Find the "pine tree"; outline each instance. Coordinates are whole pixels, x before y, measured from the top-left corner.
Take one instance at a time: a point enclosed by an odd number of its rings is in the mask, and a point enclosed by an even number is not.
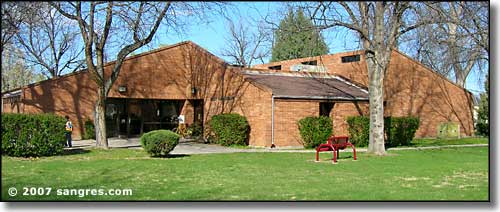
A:
[[[315,30],[314,25],[310,19],[306,18],[302,10],[300,9],[297,11],[290,10],[285,18],[281,21],[278,29],[274,33],[274,45],[272,51],[272,55],[271,62],[307,57],[328,54],[328,48],[323,38],[319,32]]]
[[[478,119],[476,125],[476,132],[478,135],[489,136],[489,84],[489,78],[487,74],[485,84],[485,89],[486,91],[480,95],[480,100],[478,112]]]

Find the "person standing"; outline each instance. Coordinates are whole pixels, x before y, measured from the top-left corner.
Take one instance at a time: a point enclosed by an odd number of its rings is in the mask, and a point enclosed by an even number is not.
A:
[[[73,128],[72,122],[70,121],[69,116],[66,115],[65,117],[66,119],[65,130],[66,138],[66,142],[65,146],[68,147],[72,147],[72,140],[71,136]]]

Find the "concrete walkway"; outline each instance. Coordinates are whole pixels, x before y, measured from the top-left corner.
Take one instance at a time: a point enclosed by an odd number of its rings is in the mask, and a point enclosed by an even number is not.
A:
[[[243,149],[237,148],[226,147],[214,144],[206,144],[190,140],[181,139],[179,143],[170,154],[199,154],[222,153],[247,152],[316,152],[312,149],[307,149],[275,148],[247,148]],[[119,148],[142,149],[139,138],[122,139],[114,138],[110,138],[108,140],[110,148]],[[439,149],[443,148],[464,147],[487,147],[489,144],[466,144],[464,145],[450,145],[442,146],[420,147],[408,147],[388,148],[387,151],[410,150]],[[95,147],[95,140],[80,140],[76,141],[73,141],[73,148],[91,148]],[[356,148],[356,152],[366,152],[367,148]],[[353,151],[349,148],[342,151],[350,152]]]

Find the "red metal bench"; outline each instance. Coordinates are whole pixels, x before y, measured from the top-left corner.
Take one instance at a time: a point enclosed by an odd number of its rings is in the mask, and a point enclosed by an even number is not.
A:
[[[316,149],[316,162],[319,162],[319,152],[326,151],[333,151],[333,163],[337,163],[337,157],[339,154],[339,150],[342,150],[349,146],[353,149],[353,156],[355,161],[356,159],[356,152],[355,148],[353,144],[349,142],[349,140],[348,136],[332,136],[330,137],[329,137],[326,144],[320,144]]]

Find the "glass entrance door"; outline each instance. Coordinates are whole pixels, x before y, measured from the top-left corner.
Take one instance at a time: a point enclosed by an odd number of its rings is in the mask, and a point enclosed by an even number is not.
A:
[[[143,99],[129,99],[109,98],[106,103],[106,124],[108,137],[125,137],[138,136],[149,131],[161,129],[167,129],[171,130],[178,126],[178,117],[184,104],[185,100],[165,100]]]

